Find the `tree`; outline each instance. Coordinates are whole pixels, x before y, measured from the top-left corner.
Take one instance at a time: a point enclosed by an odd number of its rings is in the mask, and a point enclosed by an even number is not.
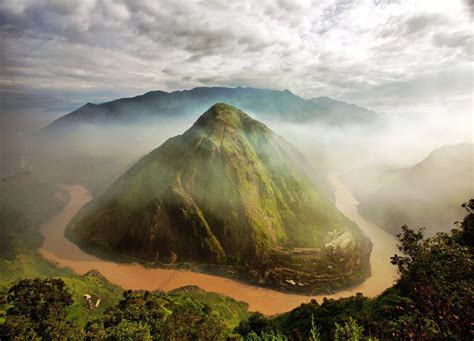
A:
[[[272,333],[276,331],[276,327],[272,320],[266,317],[260,313],[256,312],[251,314],[247,321],[243,321],[236,327],[235,331],[241,335],[246,336],[252,332],[259,336],[263,333],[268,333],[266,334]]]
[[[214,312],[207,306],[197,302],[190,298],[186,298],[159,293],[154,293],[128,290],[124,292],[122,300],[114,307],[108,310],[100,319],[89,322],[86,328],[86,338],[91,340],[100,339],[136,339],[145,340],[149,338],[158,339],[165,338],[171,340],[189,340],[193,339],[204,340],[217,340],[224,339],[228,333],[228,329],[220,315]]]
[[[2,333],[6,338],[11,339],[18,337],[30,339],[80,339],[82,332],[79,327],[66,319],[67,315],[67,307],[72,304],[72,296],[67,290],[64,282],[60,279],[29,279],[21,281],[9,289],[7,299],[7,303],[12,306],[7,310],[5,322],[2,328]]]
[[[453,234],[460,244],[470,247],[474,247],[474,199],[470,199],[469,202],[462,204],[462,207],[465,208],[468,213],[460,225],[460,230],[453,230]]]
[[[356,321],[350,316],[349,319],[344,325],[340,325],[337,323],[335,323],[335,327],[334,339],[337,341],[358,341],[363,339],[363,334],[364,328],[358,325]]]
[[[163,335],[172,340],[224,340],[227,333],[227,328],[222,318],[212,314],[202,314],[191,307],[177,307],[169,317],[165,321],[163,329]]]
[[[400,241],[398,245],[398,248],[402,255],[397,254],[391,257],[391,264],[397,265],[400,278],[404,278],[410,273],[411,267],[419,254],[420,250],[422,249],[423,233],[424,229],[420,229],[417,231],[412,230],[406,225],[402,226],[402,232],[396,235]]]
[[[253,331],[251,332],[245,336],[244,340],[247,341],[287,341],[288,339],[287,337],[279,332],[263,332],[259,335]]]
[[[312,341],[319,341],[321,340],[321,336],[319,330],[316,325],[314,320],[314,316],[312,314],[311,321],[311,327],[309,340]]]
[[[240,334],[260,337],[267,328],[276,332],[281,332],[295,340],[306,340],[311,338],[315,323],[319,328],[321,340],[372,340],[376,337],[383,340],[399,339],[404,340],[474,340],[474,263],[472,239],[474,228],[474,199],[468,203],[463,205],[468,212],[461,224],[449,233],[439,233],[432,238],[424,239],[423,230],[416,231],[404,226],[399,236],[399,254],[392,257],[392,263],[398,267],[399,279],[395,285],[376,298],[368,298],[358,294],[352,297],[339,299],[324,299],[320,305],[316,300],[300,306],[292,311],[270,319],[256,315],[247,321],[240,324],[237,330]]]
[[[118,340],[133,340],[148,341],[152,340],[150,329],[149,325],[139,322],[133,322],[126,320],[122,320],[120,323],[112,327],[107,330],[107,339]]]
[[[400,277],[396,286],[402,298],[392,309],[392,319],[388,327],[396,337],[418,337],[430,339],[465,338],[473,337],[472,326],[474,322],[473,298],[474,294],[474,263],[472,248],[468,246],[470,220],[472,216],[472,210],[463,222],[462,230],[454,230],[452,234],[440,233],[433,237],[425,240],[421,231],[415,232],[404,225],[400,238],[399,250],[403,253],[392,258],[392,263],[398,266]],[[396,313],[393,308],[399,309]]]

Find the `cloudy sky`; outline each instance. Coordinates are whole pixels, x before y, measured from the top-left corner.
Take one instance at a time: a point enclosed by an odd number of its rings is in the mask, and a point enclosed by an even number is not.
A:
[[[183,0],[2,0],[0,4],[0,94],[5,107],[19,103],[40,107],[46,111],[67,111],[86,101],[99,102],[119,97],[136,95],[152,90],[176,90],[202,86],[245,86],[286,89],[306,98],[325,95],[386,112],[429,110],[449,110],[460,107],[470,110],[472,103],[472,65],[473,27],[469,0],[317,0],[313,1],[283,0],[203,0],[199,1]]]

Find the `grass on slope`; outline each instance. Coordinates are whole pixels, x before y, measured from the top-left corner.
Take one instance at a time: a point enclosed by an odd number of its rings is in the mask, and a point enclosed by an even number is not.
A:
[[[53,184],[38,179],[34,174],[24,172],[4,179],[0,185],[0,231],[2,251],[0,255],[0,292],[6,292],[17,280],[32,278],[61,277],[68,286],[73,296],[74,302],[70,309],[69,318],[78,320],[82,325],[92,317],[97,317],[108,307],[117,303],[121,296],[122,290],[95,273],[90,273],[80,277],[68,269],[57,267],[40,256],[37,250],[42,245],[42,237],[38,229],[39,225],[48,218],[62,209],[67,201],[67,195]],[[87,293],[94,297],[101,297],[102,301],[98,309],[90,310],[88,304],[83,295]]]
[[[76,320],[82,325],[92,318],[99,317],[107,308],[116,304],[121,297],[122,289],[113,285],[101,276],[95,273],[88,273],[82,276],[77,275],[68,269],[57,267],[40,256],[37,251],[37,244],[32,242],[31,236],[18,236],[12,240],[15,242],[15,257],[9,260],[0,258],[0,292],[6,292],[8,288],[20,279],[35,278],[59,277],[66,283],[73,297],[74,302],[69,311],[69,319]],[[92,296],[101,298],[101,303],[97,309],[91,310],[83,294],[88,294]]]
[[[220,313],[225,320],[229,328],[234,328],[242,321],[248,319],[250,314],[248,310],[248,304],[243,302],[238,301],[226,296],[211,292],[207,292],[195,286],[188,286],[176,289],[170,292],[171,295],[178,295],[182,297],[189,297],[197,301],[205,304],[212,308],[215,311]]]

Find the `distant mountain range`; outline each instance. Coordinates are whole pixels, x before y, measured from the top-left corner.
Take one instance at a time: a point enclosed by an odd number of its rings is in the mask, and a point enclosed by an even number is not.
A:
[[[319,290],[338,287],[359,281],[368,273],[368,259],[372,244],[358,227],[344,216],[318,189],[310,179],[310,168],[302,154],[291,145],[264,125],[234,107],[224,104],[215,104],[208,110],[183,134],[172,138],[138,161],[105,192],[81,210],[68,227],[68,235],[82,245],[91,246],[148,261],[170,264],[187,262],[235,266],[245,270],[246,276],[261,284],[277,286],[292,286],[300,291]]]
[[[460,205],[474,197],[474,144],[458,144],[456,145],[448,145],[435,150],[423,160],[412,167],[381,172],[369,173],[365,171],[361,171],[348,175],[344,179],[352,189],[360,203],[359,210],[365,216],[394,235],[400,232],[401,226],[405,224],[413,228],[425,227],[427,235],[432,235],[437,232],[449,232],[454,226],[454,222],[462,219],[465,215],[465,211]],[[369,185],[377,183],[376,187]]]
[[[190,116],[195,118],[196,112],[203,112],[212,105],[219,102],[224,102],[242,109],[261,119],[274,119],[295,122],[322,121],[331,124],[361,124],[373,121],[377,118],[378,114],[367,109],[331,99],[327,97],[318,97],[307,100],[287,90],[281,91],[251,88],[199,87],[189,90],[168,92],[160,91],[153,91],[136,97],[119,99],[101,104],[88,103],[76,110],[59,118],[44,129],[42,133],[50,133],[64,129],[70,129],[81,124],[90,124],[97,125],[115,123],[124,123],[163,118],[176,118]]]

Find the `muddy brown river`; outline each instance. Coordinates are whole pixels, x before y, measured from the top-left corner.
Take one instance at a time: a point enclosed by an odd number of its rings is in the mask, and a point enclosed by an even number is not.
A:
[[[63,210],[40,227],[44,237],[44,243],[40,251],[41,255],[45,258],[61,267],[71,268],[74,272],[81,275],[93,269],[98,271],[111,282],[125,289],[162,290],[167,291],[187,285],[195,285],[205,290],[219,293],[247,303],[250,311],[259,311],[265,314],[270,315],[288,311],[313,299],[321,301],[323,297],[338,298],[354,295],[359,292],[370,297],[376,296],[392,285],[396,277],[396,268],[390,264],[390,258],[396,251],[396,241],[393,237],[377,226],[367,221],[358,214],[357,203],[350,191],[336,176],[330,176],[329,180],[336,189],[336,204],[339,210],[352,220],[369,236],[373,243],[373,250],[370,258],[372,274],[365,282],[351,289],[340,291],[333,295],[306,296],[279,292],[250,285],[222,277],[186,271],[154,268],[145,268],[138,264],[120,264],[100,259],[84,252],[77,246],[64,237],[64,230],[67,224],[80,208],[92,198],[88,190],[81,185],[63,186],[70,194],[70,201]]]

